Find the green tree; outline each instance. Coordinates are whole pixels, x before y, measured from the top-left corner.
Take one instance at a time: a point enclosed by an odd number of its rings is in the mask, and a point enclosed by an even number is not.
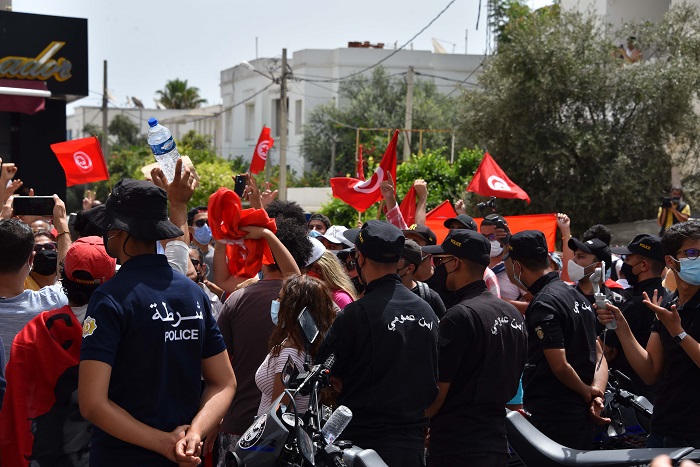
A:
[[[167,82],[163,90],[158,90],[157,94],[162,105],[169,109],[192,109],[197,108],[206,103],[206,99],[200,97],[198,88],[188,86],[188,80],[173,79]]]
[[[108,127],[109,137],[116,138],[116,147],[126,148],[128,147],[147,144],[145,136],[141,134],[138,125],[132,122],[132,120],[123,115],[118,115],[113,118]]]
[[[700,27],[700,20],[696,7],[673,7],[659,25],[627,26],[638,30],[641,46],[655,58],[632,65],[624,65],[615,52],[617,47],[600,19],[576,13],[530,14],[505,27],[510,40],[499,45],[498,53],[487,61],[479,80],[479,87],[464,94],[460,106],[460,133],[466,140],[488,150],[513,181],[529,193],[533,203],[528,207],[521,201],[502,202],[504,214],[563,211],[571,215],[575,230],[579,232],[595,222],[612,223],[655,217],[660,192],[670,181],[672,151],[695,155],[698,144],[698,120],[693,101],[700,79],[700,40],[695,33]]]
[[[383,67],[376,67],[370,77],[362,76],[342,82],[339,89],[339,108],[332,103],[316,107],[312,112],[305,126],[301,150],[303,155],[319,174],[334,176],[355,175],[356,128],[404,128],[405,119],[406,84],[403,76],[391,76]],[[454,105],[450,99],[440,94],[433,83],[420,79],[415,79],[413,98],[413,129],[453,129]],[[390,131],[360,131],[360,143],[364,149],[364,158],[380,158],[388,142]],[[450,133],[424,133],[422,149],[437,148],[449,145]],[[411,143],[411,153],[419,152],[419,136],[414,132]],[[332,147],[335,143],[335,172],[330,174]],[[404,142],[403,137],[398,145],[401,155]]]

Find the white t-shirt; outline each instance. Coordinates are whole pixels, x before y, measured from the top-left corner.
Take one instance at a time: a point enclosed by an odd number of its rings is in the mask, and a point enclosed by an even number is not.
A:
[[[257,386],[262,391],[261,399],[257,415],[259,416],[268,412],[272,403],[271,399],[274,383],[274,379],[278,373],[281,373],[290,355],[298,371],[302,372],[304,369],[305,352],[293,348],[283,347],[279,355],[274,357],[269,353],[256,372],[255,379]],[[297,396],[295,401],[298,414],[302,414],[307,411],[308,406],[309,396]]]

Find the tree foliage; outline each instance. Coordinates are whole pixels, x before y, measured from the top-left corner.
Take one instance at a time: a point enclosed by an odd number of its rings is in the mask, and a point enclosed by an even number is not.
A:
[[[671,160],[679,154],[694,154],[698,144],[698,120],[693,101],[700,78],[700,39],[696,33],[700,26],[697,9],[683,6],[673,8],[660,24],[630,25],[617,36],[624,37],[634,29],[648,59],[626,66],[618,57],[613,37],[599,18],[577,13],[529,14],[503,26],[509,40],[499,43],[498,53],[487,61],[479,80],[479,87],[464,94],[460,106],[460,133],[468,141],[488,150],[510,177],[530,194],[533,203],[527,207],[520,200],[502,203],[507,214],[526,212],[568,212],[578,232],[595,222],[612,223],[655,217],[659,193],[669,187]]]
[[[318,173],[331,176],[355,175],[356,128],[403,128],[405,124],[406,85],[404,76],[391,76],[383,67],[376,67],[369,77],[361,76],[345,81],[339,86],[339,106],[331,103],[318,106],[312,112],[305,126],[301,150],[304,157]],[[414,79],[412,128],[417,129],[453,129],[454,114],[452,101],[439,93],[434,83],[419,79]],[[376,131],[362,130],[360,134],[360,143],[363,147],[364,158],[381,157],[388,141],[390,131]],[[451,137],[450,133],[423,133],[422,150],[447,146]],[[411,142],[411,153],[419,152],[419,135],[414,131]],[[336,142],[335,172],[330,174],[332,146]],[[403,153],[404,138],[399,143],[399,155]]]
[[[197,108],[206,103],[206,99],[201,98],[199,92],[199,88],[188,86],[188,80],[173,79],[167,82],[163,90],[159,90],[156,92],[162,105],[169,109],[192,109]]]
[[[116,146],[121,147],[128,147],[138,145],[147,145],[145,136],[140,131],[139,127],[127,117],[123,115],[118,115],[113,118],[108,127],[108,132],[111,138],[116,138]]]

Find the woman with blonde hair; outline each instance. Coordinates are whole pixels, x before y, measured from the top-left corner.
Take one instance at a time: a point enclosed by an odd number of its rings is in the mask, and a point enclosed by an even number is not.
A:
[[[326,333],[336,316],[331,296],[325,284],[319,280],[310,276],[297,274],[288,277],[284,282],[278,298],[271,303],[271,318],[275,325],[269,341],[270,352],[256,372],[255,381],[262,394],[258,412],[258,416],[268,411],[273,401],[283,393],[284,389],[281,379],[281,373],[289,356],[300,372],[304,370],[304,362],[307,357],[313,362]],[[305,308],[314,320],[320,333],[308,349],[308,356],[305,347],[305,338],[298,322],[298,317]],[[308,397],[296,396],[295,401],[298,412],[305,412],[308,405]]]
[[[346,270],[338,258],[333,252],[326,250],[317,261],[308,266],[308,270],[307,274],[322,280],[332,293],[333,300],[341,310],[348,304],[358,299],[358,295]]]

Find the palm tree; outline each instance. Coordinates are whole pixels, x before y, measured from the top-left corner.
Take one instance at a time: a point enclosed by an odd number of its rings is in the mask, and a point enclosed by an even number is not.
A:
[[[206,103],[206,99],[200,98],[198,87],[188,87],[188,80],[175,79],[167,82],[163,90],[158,90],[157,93],[160,97],[160,101],[162,105],[169,109],[192,109],[197,108]]]

